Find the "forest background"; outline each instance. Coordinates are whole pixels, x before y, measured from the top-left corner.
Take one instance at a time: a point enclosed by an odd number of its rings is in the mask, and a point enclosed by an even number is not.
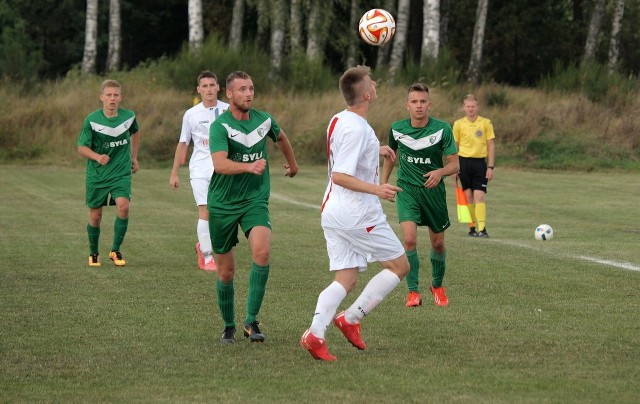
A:
[[[640,71],[640,7],[637,0],[514,1],[500,0],[401,0],[397,1],[315,0],[167,0],[161,3],[144,0],[88,0],[36,1],[0,0],[0,100],[0,163],[82,164],[74,149],[82,119],[98,106],[98,84],[108,76],[123,82],[125,107],[136,110],[144,138],[140,158],[146,165],[165,165],[172,159],[184,111],[193,104],[196,74],[203,69],[215,70],[223,85],[225,76],[235,69],[249,71],[256,85],[256,107],[271,112],[290,136],[302,162],[323,163],[324,134],[329,117],[344,106],[336,87],[342,70],[357,63],[371,65],[380,87],[380,100],[369,120],[383,142],[391,122],[405,117],[404,100],[407,84],[422,80],[432,88],[434,103],[433,115],[450,122],[461,116],[461,97],[470,91],[480,95],[482,114],[491,118],[497,131],[498,165],[538,168],[590,170],[615,169],[640,169],[640,126],[637,76]],[[356,25],[361,13],[373,7],[383,7],[396,16],[397,30],[393,43],[382,47],[370,47],[358,40]]]

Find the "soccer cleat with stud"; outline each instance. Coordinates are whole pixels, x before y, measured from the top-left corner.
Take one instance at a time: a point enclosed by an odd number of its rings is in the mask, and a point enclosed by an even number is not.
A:
[[[89,257],[88,262],[90,267],[100,267],[101,265],[100,261],[99,260],[99,254],[95,253],[97,254],[91,254]]]
[[[434,299],[435,304],[438,306],[444,307],[448,305],[448,299],[445,293],[446,289],[443,287],[434,288],[433,286],[430,286],[430,291],[432,292]]]
[[[406,307],[414,307],[421,306],[422,304],[422,299],[420,293],[414,291],[410,291],[407,298]]]
[[[337,358],[329,353],[325,340],[317,337],[308,330],[302,335],[300,343],[302,347],[308,351],[316,360],[333,361],[337,360]]]
[[[360,324],[352,324],[346,321],[346,320],[344,311],[335,316],[334,323],[336,326],[353,346],[361,350],[366,349],[366,345],[361,336],[360,328]]]
[[[126,262],[121,253],[119,250],[112,250],[109,254],[109,259],[113,261],[116,266],[125,266]]]
[[[483,229],[483,230],[477,232],[475,236],[475,237],[482,238],[489,238],[489,236],[486,230],[487,229]]]
[[[235,326],[225,326],[225,327],[222,334],[220,339],[220,343],[225,345],[228,344],[234,344],[235,342],[235,336],[236,330]]]
[[[477,237],[477,233],[478,234],[475,230],[470,230],[468,234],[469,237]]]
[[[198,265],[199,269],[204,270],[205,268],[205,260],[200,248],[200,244],[199,242],[195,244],[195,249],[197,253],[197,257]]]
[[[264,334],[260,331],[259,326],[259,321],[254,321],[252,322],[244,324],[244,336],[250,339],[251,342],[263,342],[266,338]]]

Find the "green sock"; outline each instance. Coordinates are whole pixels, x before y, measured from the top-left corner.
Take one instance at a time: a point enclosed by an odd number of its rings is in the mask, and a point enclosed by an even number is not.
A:
[[[112,251],[119,251],[124,238],[127,231],[128,225],[128,218],[122,219],[116,216],[114,224],[114,237],[112,247]]]
[[[432,266],[432,286],[435,288],[441,287],[445,273],[446,269],[446,251],[441,254],[434,252],[436,251],[431,250],[430,255],[430,259]]]
[[[264,296],[269,273],[269,265],[263,266],[257,265],[256,263],[252,263],[250,272],[247,305],[247,312],[245,322],[248,323],[255,321],[260,309]]]
[[[410,266],[410,270],[406,277],[408,287],[409,291],[418,292],[419,276],[419,257],[416,250],[407,251],[406,253]]]
[[[224,322],[225,327],[234,327],[235,325],[234,293],[234,286],[232,280],[229,284],[225,284],[218,279],[216,283],[218,305]]]
[[[97,254],[99,253],[99,245],[100,227],[94,227],[87,223],[87,229],[90,251],[90,255]]]

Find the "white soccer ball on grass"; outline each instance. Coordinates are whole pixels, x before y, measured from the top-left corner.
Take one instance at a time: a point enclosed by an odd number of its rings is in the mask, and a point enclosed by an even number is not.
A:
[[[554,233],[553,229],[550,225],[546,224],[542,224],[538,226],[537,226],[534,233],[534,236],[536,240],[545,241],[552,240],[554,235]]]

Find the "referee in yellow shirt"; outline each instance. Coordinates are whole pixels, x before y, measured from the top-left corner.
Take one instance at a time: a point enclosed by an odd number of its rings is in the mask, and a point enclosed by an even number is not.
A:
[[[486,228],[486,211],[485,198],[488,182],[493,179],[495,159],[495,136],[492,123],[489,119],[479,116],[479,108],[477,96],[469,94],[464,97],[463,104],[465,116],[455,121],[453,127],[454,138],[458,149],[460,169],[459,176],[462,187],[465,193],[473,222],[470,225],[469,236],[478,237],[489,237]]]

